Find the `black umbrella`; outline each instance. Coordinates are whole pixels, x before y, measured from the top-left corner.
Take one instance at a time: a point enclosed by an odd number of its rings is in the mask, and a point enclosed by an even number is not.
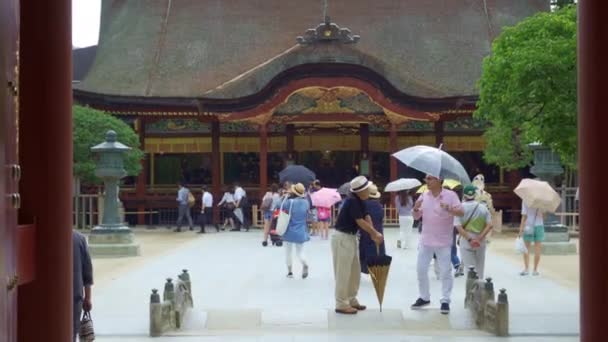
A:
[[[281,183],[288,181],[292,183],[302,183],[306,187],[313,182],[316,178],[315,173],[309,169],[301,165],[289,165],[279,173],[279,179]]]

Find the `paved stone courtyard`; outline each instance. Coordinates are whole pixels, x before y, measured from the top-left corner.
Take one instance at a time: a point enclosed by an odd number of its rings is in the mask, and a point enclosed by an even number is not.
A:
[[[157,341],[327,341],[368,341],[373,338],[379,341],[487,341],[496,339],[474,328],[468,313],[463,307],[465,278],[455,278],[450,316],[440,315],[438,299],[441,285],[431,272],[432,307],[421,311],[411,311],[408,306],[417,298],[417,285],[415,269],[416,241],[411,241],[409,250],[396,250],[397,229],[387,229],[387,252],[393,260],[381,313],[371,281],[366,276],[362,280],[359,298],[369,309],[354,316],[340,316],[333,313],[333,275],[329,242],[315,237],[304,248],[310,265],[310,277],[301,280],[299,266],[296,261],[293,279],[286,278],[283,247],[261,247],[261,231],[208,233],[204,235],[188,232],[177,234],[161,228],[155,230],[137,230],[136,237],[142,244],[142,257],[131,259],[99,259],[94,261],[97,278],[94,294],[93,317],[99,341],[148,341],[149,304],[150,288],[162,289],[166,277],[176,277],[183,267],[191,273],[195,309],[189,313],[183,329],[167,337],[153,339]],[[566,286],[546,277],[519,277],[520,264],[514,259],[494,252],[492,243],[487,257],[486,274],[494,279],[495,289],[506,288],[509,296],[511,337],[500,341],[577,341],[579,332],[579,301],[577,288]]]

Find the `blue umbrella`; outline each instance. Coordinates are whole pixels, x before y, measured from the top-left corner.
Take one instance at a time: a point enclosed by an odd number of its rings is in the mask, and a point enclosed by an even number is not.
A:
[[[279,173],[279,179],[281,183],[288,181],[292,183],[302,183],[306,187],[313,182],[316,178],[315,173],[309,169],[301,165],[289,165]]]

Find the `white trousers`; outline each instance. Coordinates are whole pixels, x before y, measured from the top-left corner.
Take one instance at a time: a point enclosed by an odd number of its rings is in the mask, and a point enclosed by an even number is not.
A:
[[[474,266],[479,279],[484,279],[485,253],[486,255],[486,240],[481,242],[480,247],[476,248],[472,248],[469,243],[466,239],[461,239],[460,246],[460,250],[462,261],[465,267],[465,272],[470,266]],[[471,232],[467,232],[473,239],[479,235]]]
[[[298,243],[284,242],[284,248],[286,252],[286,263],[289,268],[291,268],[293,264],[293,246],[295,245],[296,252],[296,256],[300,262],[304,265],[308,265],[307,264],[305,257],[303,253],[303,243]]]
[[[450,298],[453,285],[452,269],[450,255],[451,257],[451,246],[445,247],[432,247],[419,244],[418,250],[417,271],[418,284],[420,297],[424,300],[430,300],[430,288],[428,272],[433,255],[434,253],[436,256],[436,262],[438,263],[440,274],[440,278],[442,285],[442,295],[440,301],[442,303],[450,303]]]
[[[413,226],[414,220],[413,216],[399,216],[399,240],[401,243],[402,248],[407,248],[407,246],[409,239]]]

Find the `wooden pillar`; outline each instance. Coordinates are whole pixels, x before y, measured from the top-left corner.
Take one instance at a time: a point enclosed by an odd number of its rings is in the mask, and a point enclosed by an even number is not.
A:
[[[580,311],[581,341],[587,342],[604,340],[606,332],[606,319],[604,313],[608,298],[608,279],[599,266],[605,258],[605,250],[608,245],[608,235],[605,230],[604,195],[608,189],[605,180],[605,168],[602,164],[605,159],[605,129],[607,121],[605,114],[605,81],[608,77],[608,67],[605,62],[605,55],[602,51],[605,47],[605,39],[608,35],[608,25],[605,21],[605,15],[608,5],[605,1],[597,0],[578,1],[578,47],[579,51],[578,64],[578,132],[579,140],[580,222],[580,288],[581,304]]]
[[[397,124],[391,124],[390,129],[389,138],[390,150],[391,154],[397,152],[398,147],[397,144]],[[390,159],[390,181],[395,181],[398,177],[398,169],[397,160],[391,156]]]
[[[367,168],[368,166],[367,174],[371,179],[373,174],[371,167],[371,158],[369,150],[369,124],[360,124],[360,143],[361,161],[367,160]]]
[[[259,162],[259,179],[260,183],[259,194],[263,194],[267,191],[268,183],[268,144],[267,127],[265,123],[259,126],[260,143]]]
[[[216,120],[211,123],[211,135],[212,153],[211,157],[212,173],[212,190],[214,202],[218,204],[222,197],[221,186],[221,162],[222,157],[220,153],[220,122]],[[213,210],[213,215],[214,223],[219,224],[220,218],[220,213],[218,205],[214,205]]]
[[[436,146],[434,147],[438,147],[443,144],[444,140],[444,122],[442,121],[436,121],[434,124],[435,138],[435,142]]]
[[[146,159],[144,153],[144,157],[141,161],[142,170],[137,178],[136,189],[136,195],[137,211],[139,212],[137,215],[137,225],[145,225],[145,214],[143,213],[146,209],[145,203],[146,189],[146,180],[148,168],[148,163]],[[145,128],[146,122],[144,117],[142,117],[137,119],[137,130],[139,137],[140,144],[140,148],[145,151]]]
[[[19,153],[22,167],[20,220],[25,223],[35,221],[36,225],[34,261],[36,272],[34,281],[19,287],[18,300],[18,341],[72,341],[73,331],[72,202],[72,160],[73,156],[72,129],[72,89],[71,0],[45,1],[21,0],[20,25],[20,119]]]
[[[286,152],[289,157],[290,154],[294,162],[296,158],[294,148],[294,144],[295,126],[292,124],[287,124],[286,127]]]

